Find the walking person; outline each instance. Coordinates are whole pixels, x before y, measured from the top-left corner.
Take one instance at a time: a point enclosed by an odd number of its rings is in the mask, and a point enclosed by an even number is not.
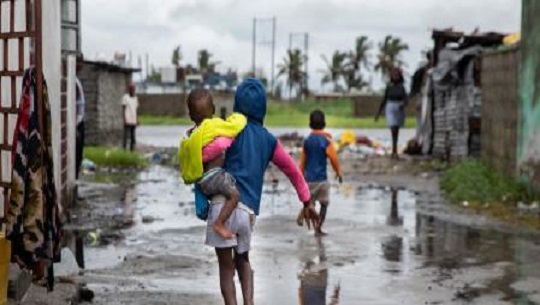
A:
[[[138,118],[137,113],[139,104],[138,99],[135,94],[135,86],[132,82],[128,87],[128,92],[123,96],[122,101],[124,124],[124,136],[123,147],[127,150],[129,140],[129,147],[131,151],[134,151],[136,143],[136,129],[138,125]]]
[[[391,131],[392,141],[392,152],[391,156],[393,160],[398,158],[398,152],[397,148],[399,139],[399,131],[404,126],[405,120],[405,112],[408,102],[408,95],[404,86],[404,78],[401,69],[397,68],[392,68],[390,75],[390,82],[386,88],[384,97],[381,103],[379,111],[375,118],[376,122],[385,110],[386,122]]]
[[[77,76],[76,79],[76,143],[76,179],[78,179],[80,173],[83,157],[84,144],[85,136],[85,126],[84,122],[85,118],[85,109],[86,103],[85,98],[84,89],[80,80]],[[78,75],[82,71],[84,63],[84,58],[82,54],[77,55],[77,63],[76,70]]]
[[[235,271],[237,272],[245,305],[253,305],[254,300],[253,295],[254,290],[253,275],[249,255],[251,248],[251,238],[255,217],[259,212],[265,171],[270,162],[274,163],[280,170],[286,174],[298,193],[299,200],[304,203],[304,214],[305,221],[317,228],[319,219],[318,215],[310,201],[310,196],[307,184],[298,168],[291,157],[277,140],[263,125],[264,118],[266,113],[266,91],[259,80],[251,78],[244,81],[236,90],[234,111],[247,117],[247,124],[237,136],[231,146],[227,149],[224,166],[225,171],[229,173],[235,178],[237,188],[240,194],[240,201],[227,223],[228,228],[235,236],[231,239],[225,239],[213,230],[213,223],[218,217],[224,199],[219,196],[212,198],[208,218],[208,225],[206,243],[215,248],[219,266],[220,280],[220,286],[225,305],[237,305],[236,290],[234,281]],[[202,196],[196,196],[199,200]]]
[[[321,230],[325,221],[330,198],[330,185],[327,175],[327,159],[329,159],[339,182],[342,183],[342,173],[337,153],[333,143],[331,135],[324,130],[326,126],[325,115],[321,110],[315,110],[310,115],[310,127],[312,130],[308,138],[304,141],[303,148],[300,158],[300,168],[308,184],[311,196],[311,202],[314,206],[318,201],[320,205],[320,224],[315,230],[315,236],[323,236],[327,234]],[[301,212],[297,219],[298,225],[303,225]]]

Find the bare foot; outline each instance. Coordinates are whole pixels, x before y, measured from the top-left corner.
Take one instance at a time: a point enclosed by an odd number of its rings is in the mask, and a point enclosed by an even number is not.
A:
[[[223,238],[228,240],[233,238],[233,234],[222,224],[215,223],[213,226],[213,230],[217,233]]]
[[[316,229],[315,232],[315,236],[317,237],[321,237],[329,235],[325,232],[321,230],[323,229],[318,228],[320,229]]]

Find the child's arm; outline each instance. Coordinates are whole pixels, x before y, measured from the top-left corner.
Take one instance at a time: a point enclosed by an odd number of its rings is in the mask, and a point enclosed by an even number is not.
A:
[[[343,173],[342,173],[338,156],[337,152],[331,140],[329,140],[329,143],[327,148],[326,151],[327,156],[330,160],[332,166],[338,177],[339,178],[343,177]]]
[[[210,143],[204,147],[202,151],[202,155],[203,163],[208,162],[217,158],[231,146],[233,142],[233,138],[223,137],[217,137]]]
[[[278,141],[275,148],[273,157],[272,161],[289,179],[295,188],[297,192],[299,200],[305,204],[309,204],[310,194],[308,186],[300,170],[292,158],[285,150],[282,146],[280,142]]]
[[[303,174],[301,175],[305,175],[305,164],[306,160],[305,149],[303,148],[300,155],[299,166],[300,172]]]

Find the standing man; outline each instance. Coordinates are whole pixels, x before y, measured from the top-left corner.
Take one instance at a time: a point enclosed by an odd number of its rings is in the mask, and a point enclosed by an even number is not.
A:
[[[128,87],[128,92],[124,96],[122,100],[123,111],[124,115],[124,138],[123,145],[124,149],[127,149],[127,143],[129,137],[130,145],[130,149],[132,152],[135,148],[136,142],[136,128],[138,124],[137,114],[138,106],[139,106],[137,97],[135,95],[135,86],[132,82]]]
[[[77,75],[76,79],[76,179],[78,180],[82,163],[83,157],[85,130],[84,124],[85,114],[85,99],[84,90],[82,84]],[[77,60],[76,71],[79,76],[84,66],[84,57],[80,52],[77,56]]]

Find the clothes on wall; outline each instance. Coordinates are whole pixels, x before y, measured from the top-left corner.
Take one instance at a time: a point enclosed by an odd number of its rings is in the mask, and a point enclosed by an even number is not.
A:
[[[6,218],[7,236],[12,244],[12,261],[18,264],[22,268],[33,272],[35,283],[46,285],[49,291],[53,289],[54,281],[53,262],[60,261],[60,242],[63,235],[59,204],[57,200],[53,171],[51,124],[50,107],[46,82],[43,79],[42,102],[42,118],[39,117],[39,104],[36,68],[31,68],[25,71],[17,121],[14,132],[12,154],[12,175],[11,194]],[[42,129],[39,125],[42,120]]]

